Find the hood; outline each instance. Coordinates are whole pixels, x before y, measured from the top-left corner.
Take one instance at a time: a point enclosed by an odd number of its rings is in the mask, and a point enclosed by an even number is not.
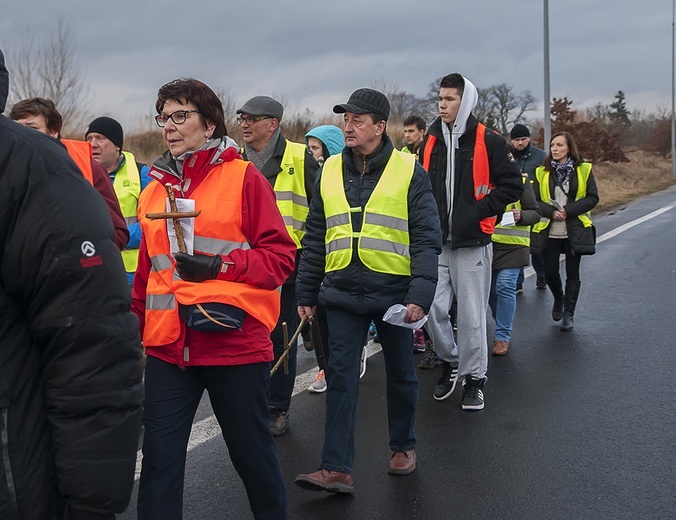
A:
[[[0,52],[0,114],[4,112],[9,92],[9,75],[7,70],[5,66],[4,55],[1,49]]]
[[[473,110],[476,106],[478,101],[478,91],[471,81],[463,76],[465,85],[458,113],[452,128],[452,148],[458,148],[458,140],[460,136],[464,134],[467,128],[467,122]],[[448,138],[451,133],[447,125],[442,125],[442,129],[448,145]]]
[[[305,135],[306,143],[309,137],[313,137],[321,141],[327,149],[330,155],[335,155],[341,153],[345,145],[344,135],[342,130],[336,126],[332,125],[322,125],[312,129]]]
[[[193,155],[198,154],[200,162],[205,162],[213,164],[226,160],[231,160],[236,157],[240,157],[238,144],[231,138],[225,135],[223,138],[218,138],[207,141],[203,147],[193,152],[187,152],[179,157],[173,157],[168,149],[154,161],[149,175],[154,178],[159,179],[164,173],[168,173],[178,178],[182,178],[183,163]],[[160,170],[160,173],[153,172],[153,169]]]

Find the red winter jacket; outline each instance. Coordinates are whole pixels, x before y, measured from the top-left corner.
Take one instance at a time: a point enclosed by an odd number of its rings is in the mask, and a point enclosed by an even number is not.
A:
[[[296,247],[285,228],[283,220],[277,208],[274,193],[270,184],[253,165],[249,164],[245,176],[242,201],[242,228],[251,246],[248,250],[237,249],[222,259],[232,263],[226,273],[219,273],[219,279],[244,282],[265,288],[276,288],[282,285],[294,268]],[[240,330],[233,330],[222,332],[200,332],[181,324],[181,334],[176,342],[160,347],[151,347],[146,350],[147,354],[180,366],[235,365],[273,361],[272,345],[267,328],[249,314]],[[241,158],[236,148],[231,146],[224,149],[222,143],[219,147],[196,151],[184,162],[182,179],[176,172],[176,164],[167,151],[153,165],[149,174],[163,184],[170,183],[179,188],[182,198],[189,198],[205,178],[216,163]],[[139,248],[139,261],[132,288],[132,309],[139,317],[143,335],[146,289],[151,266],[144,237]],[[190,358],[187,362],[182,361],[184,346],[189,346]]]

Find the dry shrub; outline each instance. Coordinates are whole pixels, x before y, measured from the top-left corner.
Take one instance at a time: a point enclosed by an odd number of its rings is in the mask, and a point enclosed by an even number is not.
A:
[[[676,179],[672,179],[671,162],[656,154],[638,150],[625,153],[630,162],[617,163],[601,162],[593,165],[593,170],[599,193],[600,201],[595,211],[603,211],[628,202],[638,197],[664,189],[676,183]]]
[[[156,158],[167,149],[166,144],[162,136],[161,131],[154,130],[125,136],[124,149],[133,153],[137,161],[144,163],[149,165],[153,163]]]

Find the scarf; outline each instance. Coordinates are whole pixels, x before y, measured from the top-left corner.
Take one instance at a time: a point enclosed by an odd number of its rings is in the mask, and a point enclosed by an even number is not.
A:
[[[244,145],[244,149],[247,159],[253,163],[259,171],[262,171],[266,163],[273,157],[278,140],[282,130],[278,127],[264,146],[260,153],[257,152],[246,143]]]
[[[552,160],[551,164],[552,168],[556,172],[558,183],[559,185],[563,185],[568,182],[572,173],[574,169],[573,162],[570,156],[565,163],[560,163]]]

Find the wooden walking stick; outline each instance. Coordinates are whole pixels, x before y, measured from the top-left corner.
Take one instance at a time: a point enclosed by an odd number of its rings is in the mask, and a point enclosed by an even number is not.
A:
[[[278,360],[274,366],[271,370],[270,375],[271,377],[278,369],[284,362],[285,369],[285,373],[288,374],[288,357],[290,349],[294,341],[296,341],[302,329],[307,322],[307,318],[303,317],[298,327],[293,335],[290,340],[287,341],[288,337],[288,330],[286,322],[283,322],[282,326],[284,331],[285,348],[283,353]]]
[[[172,220],[173,225],[178,244],[179,251],[186,254],[187,250],[180,222],[181,218],[189,218],[196,217],[201,214],[201,210],[189,212],[179,212],[177,206],[175,197],[173,191],[172,183],[168,183],[164,185],[168,195],[170,208],[170,212],[162,213],[150,213],[146,214],[146,218],[153,220],[158,219]]]

